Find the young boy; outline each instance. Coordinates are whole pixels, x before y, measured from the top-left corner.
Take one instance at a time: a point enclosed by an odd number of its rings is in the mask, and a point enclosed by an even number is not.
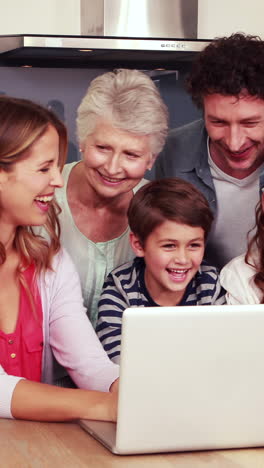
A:
[[[216,268],[205,264],[203,260],[206,239],[211,227],[213,216],[210,210],[209,205],[203,194],[190,183],[178,178],[168,178],[154,181],[142,187],[135,195],[131,201],[128,212],[128,220],[131,231],[130,236],[131,246],[137,256],[133,261],[122,265],[112,271],[108,276],[105,282],[99,303],[99,311],[97,329],[98,336],[110,358],[115,362],[119,362],[122,314],[126,308],[132,307],[221,304],[225,302],[225,291],[221,288]]]

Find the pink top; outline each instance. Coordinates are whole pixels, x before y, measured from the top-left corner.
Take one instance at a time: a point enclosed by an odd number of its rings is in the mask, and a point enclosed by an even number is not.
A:
[[[42,309],[40,295],[36,284],[34,280],[35,267],[33,263],[23,272],[23,276],[31,293],[34,297],[35,303],[35,310],[33,311],[28,293],[22,284],[20,288],[20,296],[19,313],[15,331],[12,333],[6,334],[0,330],[0,347],[1,365],[8,374],[40,382],[41,378],[42,366],[43,334],[42,321],[43,323]]]
[[[54,357],[67,371],[77,386],[84,389],[97,390],[107,392],[110,386],[119,374],[119,367],[109,359],[87,317],[82,298],[80,282],[76,269],[71,259],[65,250],[61,249],[52,259],[52,268],[40,273],[37,278],[37,283],[41,299],[43,318],[43,339],[44,343],[42,365],[42,376],[41,381],[50,384],[54,383]],[[22,379],[6,372],[0,361],[0,418],[12,418],[11,405],[13,393],[17,384]]]

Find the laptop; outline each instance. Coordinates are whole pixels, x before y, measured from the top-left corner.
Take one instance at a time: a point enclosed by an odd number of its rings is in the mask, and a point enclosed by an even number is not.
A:
[[[117,423],[83,420],[79,421],[82,427],[115,454],[136,454],[264,446],[264,304],[255,305],[189,306],[137,308],[130,308],[124,311],[122,329],[122,346],[120,364],[120,376]]]

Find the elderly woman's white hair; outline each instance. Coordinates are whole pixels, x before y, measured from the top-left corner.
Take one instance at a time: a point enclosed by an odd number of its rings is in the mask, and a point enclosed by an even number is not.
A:
[[[157,157],[164,145],[168,130],[168,113],[167,108],[163,101],[155,84],[145,73],[137,70],[124,69],[120,69],[113,72],[107,72],[95,78],[91,83],[86,94],[82,100],[77,113],[77,135],[80,144],[84,143],[88,135],[92,134],[97,123],[101,119],[110,122],[114,127],[140,135],[149,135],[152,154]]]

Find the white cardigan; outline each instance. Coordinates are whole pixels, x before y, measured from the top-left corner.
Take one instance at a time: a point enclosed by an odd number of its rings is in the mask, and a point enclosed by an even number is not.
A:
[[[235,258],[228,263],[222,270],[220,274],[220,282],[227,292],[226,297],[228,304],[256,304],[260,303],[262,295],[260,291],[254,282],[254,277],[256,273],[255,268],[249,265],[245,262],[245,255],[242,255]]]
[[[108,391],[111,384],[119,376],[119,367],[110,360],[102,347],[86,314],[83,302],[78,274],[68,254],[63,249],[54,257],[52,265],[53,271],[49,270],[41,275],[38,281],[43,313],[43,334],[44,342],[42,368],[42,382],[53,384],[53,354],[58,362],[67,369],[69,374],[78,387],[93,390]],[[12,417],[11,410],[11,401],[13,392],[17,383],[21,378],[6,374],[4,370],[0,364],[0,417]]]

